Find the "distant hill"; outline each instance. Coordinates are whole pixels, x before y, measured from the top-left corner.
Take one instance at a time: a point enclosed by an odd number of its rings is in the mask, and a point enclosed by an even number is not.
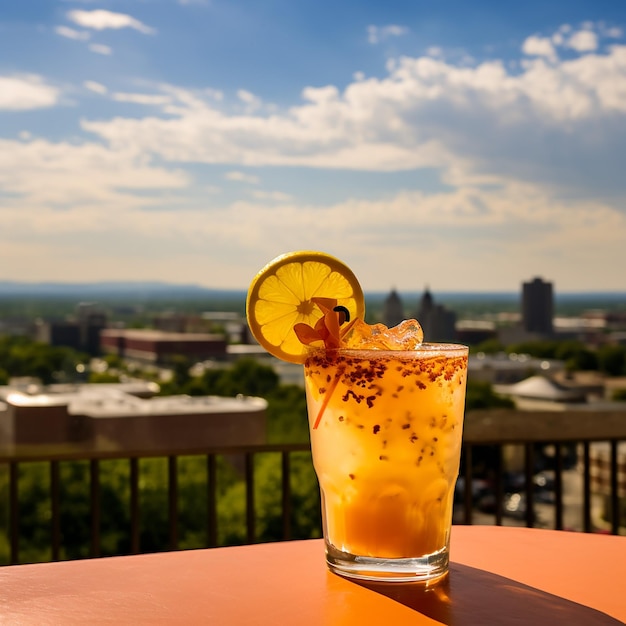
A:
[[[40,282],[25,282],[0,280],[0,300],[20,299],[29,300],[111,301],[140,302],[155,301],[159,302],[206,301],[244,303],[246,295],[245,290],[208,288],[192,284],[177,284],[155,281],[108,281],[89,283]],[[516,310],[520,307],[520,292],[494,292],[446,291],[438,292],[434,289],[433,294],[436,301],[460,312],[479,312],[487,310]],[[596,308],[615,310],[626,310],[626,292],[595,292],[563,293],[555,291],[555,304],[558,309],[570,313]],[[381,308],[389,292],[371,292],[365,295],[370,312]],[[417,306],[422,296],[422,292],[411,291],[399,293],[409,314]]]
[[[99,299],[118,298],[147,299],[166,299],[173,298],[178,299],[215,298],[230,297],[238,299],[246,296],[245,292],[240,290],[212,289],[190,284],[183,285],[154,281],[110,281],[87,283],[37,282],[30,283],[13,281],[0,281],[0,297],[33,297]]]
[[[436,303],[449,304],[471,302],[480,303],[488,302],[521,303],[521,292],[481,292],[459,291],[431,291]],[[560,292],[556,291],[554,297],[556,303],[581,302],[595,302],[600,303],[604,302],[616,304],[622,303],[626,306],[626,292]],[[400,296],[405,303],[418,302],[421,298],[424,292],[401,292]],[[372,293],[366,295],[372,302],[383,301],[388,295],[388,293]]]

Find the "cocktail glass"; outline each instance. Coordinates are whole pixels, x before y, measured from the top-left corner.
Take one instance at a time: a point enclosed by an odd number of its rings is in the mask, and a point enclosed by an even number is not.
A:
[[[467,370],[468,347],[454,344],[422,344],[415,350],[352,349],[318,350],[309,353],[304,365],[313,462],[321,490],[322,517],[327,563],[332,571],[352,578],[391,581],[436,581],[448,572],[454,488],[459,472]]]

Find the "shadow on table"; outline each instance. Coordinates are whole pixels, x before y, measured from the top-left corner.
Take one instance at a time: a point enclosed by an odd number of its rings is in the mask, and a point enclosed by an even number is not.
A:
[[[450,575],[437,585],[427,588],[417,583],[382,583],[366,581],[354,581],[361,586],[386,596],[437,621],[450,626],[484,626],[488,625],[509,626],[524,624],[536,626],[553,626],[563,624],[569,626],[612,626],[623,625],[621,621],[599,611],[498,575],[464,565],[453,563],[450,567]]]

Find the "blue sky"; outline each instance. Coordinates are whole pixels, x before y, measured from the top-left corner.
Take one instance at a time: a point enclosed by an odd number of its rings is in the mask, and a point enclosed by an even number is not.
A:
[[[0,4],[0,279],[43,281],[159,280],[228,288],[246,288],[257,269],[282,251],[313,248],[335,254],[351,265],[366,290],[420,290],[513,291],[535,275],[553,281],[557,291],[626,290],[626,175],[626,4],[614,1],[524,2],[310,2],[219,0],[32,0]]]

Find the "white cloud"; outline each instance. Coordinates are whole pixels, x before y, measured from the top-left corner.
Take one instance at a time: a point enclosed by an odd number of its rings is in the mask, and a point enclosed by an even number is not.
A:
[[[208,96],[212,99],[216,101],[222,101],[224,97],[223,92],[214,89],[208,88],[207,88],[203,90],[203,93]]]
[[[85,41],[89,39],[91,35],[88,31],[79,31],[66,26],[60,25],[55,28],[55,32],[60,36],[74,40]]]
[[[564,44],[565,40],[562,33],[558,32],[557,32],[552,35],[551,40],[552,43],[557,46],[561,46]]]
[[[473,67],[461,67],[427,57],[399,59],[386,78],[354,81],[342,93],[334,86],[303,89],[303,102],[283,112],[267,116],[229,113],[215,108],[211,101],[197,93],[169,87],[172,103],[165,108],[170,117],[85,121],[82,126],[115,146],[132,145],[139,151],[172,161],[253,165],[282,165],[388,171],[432,167],[465,176],[501,170],[509,163],[495,153],[506,154],[512,170],[517,159],[526,159],[519,175],[537,176],[546,166],[541,157],[562,149],[569,160],[578,160],[579,174],[584,175],[584,161],[593,159],[588,147],[599,141],[618,151],[619,121],[626,113],[626,46],[615,46],[605,55],[586,55],[551,66],[541,58],[527,62],[521,73],[509,73],[501,62],[486,62]],[[548,152],[542,147],[536,156],[530,157],[550,135],[553,146]]]
[[[98,44],[94,43],[89,45],[89,50],[95,53],[103,55],[108,56],[112,54],[112,50],[109,46],[102,44]]]
[[[369,289],[389,288],[389,275],[398,287],[416,289],[415,268],[425,268],[437,289],[458,289],[463,283],[457,268],[472,277],[472,289],[514,289],[520,280],[536,274],[549,275],[560,289],[623,288],[623,271],[614,261],[622,257],[626,231],[626,184],[622,170],[626,148],[626,46],[619,45],[566,60],[550,59],[550,48],[537,41],[527,44],[525,64],[512,70],[499,60],[465,66],[429,56],[393,58],[385,77],[358,76],[344,89],[329,85],[303,87],[300,100],[288,109],[252,110],[257,96],[243,89],[230,109],[209,89],[190,90],[171,85],[142,86],[143,93],[112,93],[114,101],[153,105],[148,116],[128,115],[81,122],[83,129],[95,135],[95,141],[49,143],[24,134],[22,141],[0,141],[0,188],[8,192],[1,205],[0,247],[34,277],[38,267],[75,278],[150,277],[179,281],[182,263],[187,281],[246,287],[251,271],[285,249],[315,247],[324,240],[326,250],[347,260]],[[327,170],[351,170],[351,176],[406,170],[395,189],[381,193],[328,188],[334,200],[307,202],[278,190],[258,189],[260,167],[319,168],[319,181]],[[228,185],[229,195],[236,187],[245,200],[224,204],[217,185],[224,167],[224,179],[249,185]],[[442,184],[433,192],[419,191],[419,168],[432,168]],[[77,235],[88,235],[90,264],[76,262],[84,251]],[[98,93],[100,83],[86,81],[84,87]],[[193,177],[183,171],[185,164],[194,164]],[[432,264],[433,254],[447,263]],[[116,255],[110,255],[111,242],[116,242]],[[567,29],[557,30],[568,41]]]
[[[258,100],[257,99],[252,93],[242,89],[240,89],[237,93],[238,98],[244,102],[248,103],[252,103]]]
[[[598,38],[596,33],[590,30],[581,30],[572,34],[568,39],[566,44],[566,46],[579,52],[588,52],[597,50],[598,46]]]
[[[154,34],[156,30],[140,21],[127,14],[111,12],[106,10],[99,9],[90,11],[80,10],[73,10],[68,12],[67,16],[70,21],[86,28],[90,28],[96,30],[113,29],[132,28],[144,34]]]
[[[611,27],[606,29],[603,33],[604,36],[611,38],[617,39],[622,37],[623,35],[623,31],[621,28],[617,27]]]
[[[107,87],[98,82],[88,80],[83,82],[83,86],[87,89],[95,93],[105,95],[108,91]]]
[[[0,110],[27,110],[51,107],[58,104],[61,95],[59,88],[46,83],[42,76],[27,74],[8,76],[0,76]]]
[[[307,101],[319,104],[336,100],[339,96],[339,90],[334,85],[327,85],[327,86],[318,88],[308,87],[302,91],[302,98]],[[359,83],[362,79],[357,79]]]
[[[229,171],[223,176],[228,180],[240,182],[244,182],[250,184],[257,184],[260,182],[260,178],[257,176],[249,174],[239,171]]]
[[[435,58],[439,58],[443,57],[443,51],[441,47],[435,46],[430,46],[426,51],[427,55]]]
[[[288,202],[293,200],[292,196],[283,192],[277,191],[270,191],[254,190],[250,191],[250,195],[256,199],[263,201],[267,200],[274,202]]]
[[[132,103],[141,105],[162,106],[172,102],[172,98],[166,95],[154,94],[148,94],[126,93],[119,92],[112,95],[115,101]]]
[[[240,88],[237,92],[238,99],[246,105],[246,111],[250,113],[255,111],[259,109],[262,105],[262,100],[252,93],[248,91]]]
[[[180,267],[185,266],[184,281],[222,287],[247,286],[254,268],[293,246],[316,249],[323,240],[325,250],[347,261],[361,278],[365,290],[390,289],[390,275],[398,288],[416,290],[426,278],[440,290],[459,288],[463,283],[457,268],[463,267],[462,277],[472,276],[472,289],[513,288],[528,276],[548,274],[559,290],[580,289],[582,285],[615,288],[617,275],[606,268],[606,258],[620,258],[626,229],[625,215],[598,202],[560,201],[535,187],[511,182],[489,191],[469,186],[433,194],[400,190],[383,199],[344,199],[336,203],[314,206],[289,200],[284,194],[257,194],[260,200],[220,204],[204,189],[196,201],[167,195],[189,182],[158,168],[141,168],[138,155],[94,147],[43,144],[22,146],[15,169],[22,172],[7,189],[26,195],[3,206],[2,217],[7,229],[0,233],[0,245],[11,258],[20,258],[31,279],[42,278],[35,273],[46,267],[46,279],[98,280],[117,276],[146,279],[152,277],[181,282]],[[15,151],[15,145],[0,145],[0,155]],[[78,243],[87,235],[91,244],[87,253]],[[126,188],[151,190],[151,194],[134,195]],[[57,166],[52,174],[44,163],[52,158]],[[45,175],[35,188],[27,179]],[[433,256],[446,259],[446,263],[432,264]],[[423,269],[416,284],[415,267]],[[0,172],[7,172],[6,165],[0,158]],[[53,208],[65,201],[63,211]],[[358,223],[345,216],[358,216]],[[109,254],[114,241],[116,254]],[[54,264],[41,262],[54,257]],[[567,271],[575,263],[577,272]]]
[[[522,51],[527,55],[544,57],[552,61],[556,60],[557,56],[553,43],[550,38],[534,36],[530,36],[523,42]]]
[[[397,25],[391,25],[381,26],[371,25],[367,27],[368,42],[371,44],[377,44],[391,37],[397,37],[405,35],[409,32],[408,28]]]
[[[40,139],[21,142],[0,139],[0,187],[33,205],[52,217],[57,206],[66,210],[77,209],[78,213],[82,204],[89,206],[95,211],[98,207],[115,213],[115,207],[134,207],[149,206],[155,202],[155,198],[135,196],[129,190],[172,190],[184,187],[188,181],[188,176],[179,171],[150,165],[143,162],[137,153],[128,149],[112,150],[97,144],[76,144],[61,142],[55,143]],[[78,218],[78,222],[83,223],[84,219]]]

